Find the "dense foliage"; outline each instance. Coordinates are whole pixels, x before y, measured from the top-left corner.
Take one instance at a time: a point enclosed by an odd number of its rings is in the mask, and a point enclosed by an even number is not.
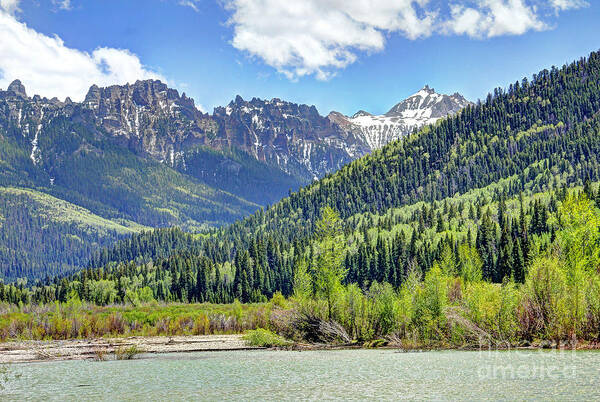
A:
[[[589,57],[561,68],[541,71],[530,80],[525,79],[510,86],[507,90],[497,89],[484,102],[468,107],[456,116],[445,119],[405,139],[391,143],[370,155],[348,164],[339,171],[301,190],[271,207],[231,226],[222,236],[238,237],[247,242],[247,237],[260,232],[275,234],[291,242],[311,234],[321,209],[328,205],[338,211],[343,219],[363,212],[384,213],[387,209],[421,201],[432,202],[496,183],[511,178],[505,189],[508,195],[515,195],[522,191],[540,192],[555,186],[557,182],[571,185],[600,179],[597,155],[600,150],[600,116],[600,53],[592,53]]]
[[[82,302],[73,296],[68,302],[36,306],[18,306],[0,303],[0,341],[18,338],[42,340],[53,339],[93,338],[107,336],[157,336],[227,334],[240,332],[266,326],[272,305],[263,304],[242,304],[238,302],[227,305],[193,304],[164,304],[152,303],[141,305],[116,306],[104,307]]]
[[[235,148],[227,148],[219,151],[203,146],[198,146],[185,152],[185,163],[180,163],[177,167],[180,172],[197,178],[211,187],[221,189],[255,203],[259,205],[267,205],[277,202],[291,190],[296,190],[302,183],[298,178],[285,173],[277,167],[258,160],[254,157],[245,152]]]
[[[40,278],[40,273],[55,275],[64,275],[78,270],[89,261],[89,256],[102,247],[107,246],[139,229],[135,226],[129,227],[106,220],[98,219],[86,211],[45,195],[31,191],[9,188],[0,190],[0,214],[2,218],[0,228],[0,264],[5,281],[13,281],[19,278]]]
[[[130,262],[124,263],[109,263],[101,268],[89,268],[71,276],[44,282],[22,294],[28,300],[40,303],[66,300],[73,290],[81,299],[99,304],[145,300],[228,303],[237,298],[243,302],[264,301],[278,291],[287,296],[292,295],[294,275],[303,267],[322,266],[332,259],[343,261],[344,272],[336,274],[345,284],[355,283],[367,290],[373,282],[386,282],[400,288],[413,271],[422,276],[438,261],[452,262],[465,278],[477,278],[499,283],[509,278],[522,283],[532,259],[548,248],[557,231],[558,207],[568,194],[566,189],[509,198],[495,188],[487,188],[430,204],[420,203],[390,210],[381,215],[366,213],[339,222],[337,238],[328,249],[335,249],[336,255],[324,261],[318,252],[321,230],[305,241],[288,244],[271,237],[251,238],[249,249],[237,251],[232,261],[227,258],[233,245],[225,240],[217,244],[208,237],[188,234],[174,228],[147,232],[122,241],[119,246],[106,249],[95,257],[99,260],[115,258]],[[6,301],[19,302],[17,287],[10,286],[15,289],[14,299],[6,289]],[[591,198],[596,198],[595,186],[589,185],[585,188]]]
[[[584,192],[572,192],[564,196],[546,222],[556,228],[550,242],[532,235],[530,263],[522,283],[516,282],[514,272],[499,283],[484,280],[484,263],[475,247],[462,243],[456,258],[447,248],[424,275],[413,267],[399,287],[374,280],[367,286],[349,282],[340,247],[347,242],[335,210],[325,209],[318,224],[319,232],[315,240],[313,258],[298,265],[293,277],[293,293],[288,300],[276,292],[264,309],[242,311],[242,306],[237,300],[225,310],[233,306],[233,319],[205,312],[219,310],[215,304],[192,309],[180,308],[170,314],[153,300],[152,288],[126,289],[124,297],[130,307],[81,307],[80,290],[98,288],[75,282],[58,284],[58,292],[67,292],[65,301],[36,306],[22,304],[18,307],[4,306],[7,311],[0,323],[0,335],[4,339],[18,337],[41,339],[45,337],[60,339],[84,336],[135,334],[196,334],[228,331],[241,332],[245,328],[269,328],[286,337],[299,341],[347,343],[357,341],[370,345],[392,343],[403,347],[507,345],[538,343],[540,339],[548,339],[574,346],[580,341],[595,342],[600,339],[600,211]],[[266,330],[250,333],[253,341],[271,345],[282,345],[287,343]],[[26,291],[10,286],[3,289],[4,297],[20,294],[30,297]],[[128,312],[114,314],[121,309]]]
[[[515,259],[505,264],[501,259],[505,253],[518,259],[521,252],[512,252],[509,240],[500,240],[496,267],[501,283],[497,284],[484,279],[486,275],[486,258],[479,257],[479,246],[474,248],[467,243],[460,245],[457,254],[447,249],[438,257],[431,268],[423,275],[417,270],[411,270],[401,286],[395,288],[386,282],[372,282],[368,288],[361,288],[354,283],[344,286],[339,280],[333,298],[319,296],[325,288],[314,273],[306,279],[301,271],[297,271],[295,291],[300,311],[311,320],[318,319],[322,322],[339,323],[340,327],[333,332],[339,340],[350,339],[368,340],[383,336],[395,342],[420,344],[434,342],[448,345],[481,344],[512,344],[547,339],[572,343],[577,340],[596,341],[600,339],[600,270],[600,211],[586,193],[564,194],[551,218],[542,223],[556,225],[550,242],[532,235],[525,272],[519,272]],[[530,223],[534,229],[536,215],[544,215],[536,199],[533,218]],[[323,255],[333,252],[326,242],[321,240],[319,253]],[[327,264],[318,264],[313,270],[330,270]],[[502,278],[502,269],[505,265],[513,269]],[[494,270],[487,274],[494,280]],[[498,213],[502,215],[502,199]],[[303,285],[312,282],[313,287]]]

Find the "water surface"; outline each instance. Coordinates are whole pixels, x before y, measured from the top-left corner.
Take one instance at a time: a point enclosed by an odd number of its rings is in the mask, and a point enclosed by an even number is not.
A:
[[[479,400],[483,398],[498,400],[546,399],[551,400],[600,399],[600,352],[523,351],[485,352],[444,351],[416,353],[401,353],[389,350],[303,351],[256,351],[210,352],[157,355],[143,355],[133,361],[73,361],[15,364],[10,366],[9,379],[0,395],[0,399],[21,400],[204,400],[378,399]]]

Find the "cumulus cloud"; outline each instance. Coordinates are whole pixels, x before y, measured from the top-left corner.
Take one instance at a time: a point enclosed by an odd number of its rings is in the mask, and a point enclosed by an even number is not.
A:
[[[318,78],[325,79],[331,75],[331,68],[342,68],[356,61],[356,50],[369,51],[378,51],[383,49],[385,42],[385,31],[398,31],[412,39],[430,35],[434,19],[434,14],[421,9],[429,0],[400,0],[392,2],[388,0],[359,1],[333,0],[314,0],[292,1],[270,0],[231,0],[226,3],[226,8],[233,12],[229,22],[234,28],[233,46],[260,58],[290,78],[312,74],[316,74]]]
[[[228,22],[233,28],[232,46],[263,61],[291,79],[313,74],[319,79],[327,79],[343,68],[356,61],[361,52],[377,52],[383,50],[389,35],[398,34],[412,40],[428,37],[435,34],[450,35],[465,35],[476,38],[489,38],[504,35],[520,35],[527,32],[548,29],[547,17],[551,14],[588,5],[584,0],[452,0],[448,1],[414,0],[314,0],[293,1],[271,0],[224,0],[225,7],[231,14]]]
[[[0,9],[1,9],[10,14],[13,14],[19,11],[19,6],[20,0],[0,0]]]
[[[460,34],[458,35],[466,34],[472,37],[492,37],[504,35],[520,35],[530,30],[534,30],[539,31],[547,28],[547,25],[541,21],[535,11],[535,7],[528,6],[523,0],[483,0],[478,2],[478,8],[471,7],[455,4],[451,6],[451,18],[447,23],[447,27],[451,33]]]
[[[103,86],[115,84],[122,84],[140,79],[165,79],[144,66],[136,55],[127,50],[101,47],[90,53],[67,47],[58,36],[51,37],[37,32],[18,21],[6,12],[0,11],[0,82],[0,87],[6,88],[13,79],[21,79],[29,94],[38,94],[43,96],[64,98],[68,96],[75,100],[82,100],[92,84]]]

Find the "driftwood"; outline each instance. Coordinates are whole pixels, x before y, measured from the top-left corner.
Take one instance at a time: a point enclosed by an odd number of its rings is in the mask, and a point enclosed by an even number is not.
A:
[[[293,327],[301,336],[305,341],[316,343],[342,343],[346,344],[351,342],[350,337],[344,328],[338,323],[332,320],[324,320],[310,313],[296,313],[292,323]]]
[[[457,325],[464,329],[467,333],[468,337],[473,341],[477,341],[481,345],[489,345],[496,342],[493,336],[484,330],[462,315],[460,307],[447,307],[445,310],[445,314],[448,321],[452,324]]]

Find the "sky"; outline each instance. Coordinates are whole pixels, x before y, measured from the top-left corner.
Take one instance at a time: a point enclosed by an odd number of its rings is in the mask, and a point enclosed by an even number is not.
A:
[[[194,99],[198,108],[211,113],[214,107],[228,104],[238,94],[245,98],[277,98],[316,106],[322,115],[334,110],[350,115],[361,109],[379,115],[427,84],[441,93],[459,92],[472,101],[483,98],[496,87],[503,87],[545,68],[562,65],[600,49],[600,0],[182,0],[0,0],[0,88],[6,88],[13,79],[20,79],[30,94],[81,101],[92,84],[103,86],[133,82],[138,79],[160,79]]]

